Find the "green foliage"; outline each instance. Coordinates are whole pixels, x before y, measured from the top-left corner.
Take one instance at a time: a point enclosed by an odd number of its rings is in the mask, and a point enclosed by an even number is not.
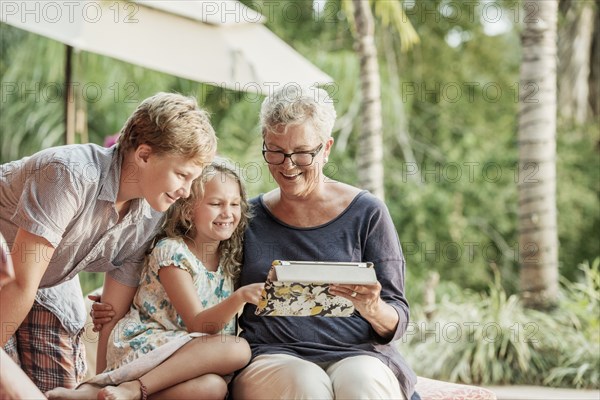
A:
[[[560,126],[557,139],[557,171],[558,177],[557,192],[558,226],[560,247],[559,251],[560,267],[561,274],[570,280],[576,280],[581,271],[572,267],[581,261],[594,259],[600,255],[600,167],[598,123],[592,123],[582,126]]]
[[[102,288],[104,281],[104,273],[81,272],[78,275],[82,289],[82,292],[85,296],[93,291],[98,288]]]
[[[440,272],[442,280],[460,281],[467,287],[485,289],[489,280],[489,267],[492,263],[500,267],[510,292],[515,292],[518,251],[516,225],[517,197],[516,187],[517,153],[515,146],[519,58],[514,49],[518,48],[518,36],[514,31],[496,36],[485,36],[476,10],[470,9],[468,4],[460,3],[460,17],[447,17],[434,11],[442,9],[439,1],[416,2],[407,12],[423,43],[405,57],[395,56],[400,78],[394,86],[384,85],[384,99],[400,97],[415,161],[407,160],[403,151],[404,144],[398,139],[398,107],[386,109],[384,125],[387,146],[386,185],[388,205],[397,225],[401,240],[404,245],[409,267],[422,273],[434,269]],[[454,47],[448,45],[447,38],[451,31],[460,35],[461,41]],[[382,81],[393,82],[393,70],[384,69]]]
[[[62,117],[64,104],[61,97],[64,87],[63,83],[58,84],[57,78],[61,72],[63,66],[59,63],[50,63],[40,62],[60,53],[64,48],[56,42],[40,40],[37,36],[23,33],[5,24],[0,24],[0,43],[5,52],[2,58],[2,100],[0,116],[0,124],[3,128],[0,143],[0,162],[6,162],[60,143],[64,133]],[[36,55],[38,62],[31,60],[32,55]],[[9,44],[12,39],[17,43]],[[29,52],[22,51],[25,47]],[[10,64],[5,60],[11,60]]]
[[[262,13],[267,19],[266,26],[306,57],[311,58],[315,51],[328,50],[335,50],[341,47],[352,48],[352,37],[348,31],[348,25],[341,6],[342,0],[330,0],[323,4],[321,8],[315,7],[312,1],[297,0],[274,1],[270,0],[242,0],[246,5]]]
[[[600,376],[600,353],[599,300],[600,278],[598,267],[600,260],[596,260],[591,267],[587,264],[581,267],[585,278],[579,283],[570,283],[566,280],[561,307],[548,314],[524,308],[516,295],[508,295],[501,286],[498,275],[488,294],[479,294],[462,290],[456,285],[451,283],[443,284],[443,292],[432,319],[428,321],[419,307],[413,307],[413,319],[401,350],[418,374],[442,380],[489,385],[498,384],[535,384],[559,387],[598,388]]]
[[[565,289],[565,294],[561,300],[560,309],[564,311],[575,333],[565,337],[569,344],[569,350],[559,355],[558,366],[552,369],[544,381],[545,385],[557,383],[579,388],[588,387],[600,388],[600,261],[597,257],[591,265],[587,262],[580,264],[579,268],[582,272],[581,282],[571,282],[563,277],[562,282]]]

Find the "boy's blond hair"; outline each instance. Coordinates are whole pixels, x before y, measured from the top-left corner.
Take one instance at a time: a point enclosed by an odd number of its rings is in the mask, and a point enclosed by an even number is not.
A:
[[[194,160],[199,164],[205,164],[211,161],[216,151],[217,140],[207,112],[199,108],[195,99],[178,94],[160,92],[142,102],[128,119],[121,131],[118,143],[121,156],[136,149],[139,145],[147,144],[159,155],[174,155]]]

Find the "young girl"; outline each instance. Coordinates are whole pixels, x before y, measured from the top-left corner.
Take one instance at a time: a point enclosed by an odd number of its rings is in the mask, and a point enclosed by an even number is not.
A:
[[[245,366],[251,355],[247,342],[235,336],[235,315],[246,302],[257,304],[263,284],[253,284],[233,290],[240,271],[243,234],[248,221],[248,205],[241,181],[233,167],[221,158],[212,163],[193,184],[190,197],[179,201],[172,206],[143,272],[140,285],[128,314],[115,325],[109,339],[106,371],[74,390],[59,388],[46,393],[50,399],[80,399],[84,398],[115,399],[180,398],[223,399],[227,392],[226,376]]]

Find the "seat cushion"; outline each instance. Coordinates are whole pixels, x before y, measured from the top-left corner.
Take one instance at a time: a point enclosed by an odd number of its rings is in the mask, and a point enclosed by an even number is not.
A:
[[[418,377],[417,384],[415,388],[422,400],[496,400],[496,396],[495,393],[489,390],[475,386],[445,382],[422,377]]]

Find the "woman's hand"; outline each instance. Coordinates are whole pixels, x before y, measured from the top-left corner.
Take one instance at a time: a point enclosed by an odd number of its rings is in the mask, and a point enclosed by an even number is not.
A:
[[[375,284],[369,285],[329,285],[330,293],[347,299],[351,301],[356,309],[363,317],[376,316],[383,302],[380,296],[381,290],[381,284],[377,281]]]
[[[237,292],[244,303],[251,303],[257,305],[261,297],[262,291],[265,283],[255,283],[244,286],[240,287],[236,292]]]
[[[104,303],[101,302],[101,295],[88,295],[88,299],[94,301],[91,308],[90,315],[94,324],[93,331],[98,332],[101,330],[103,325],[108,323],[112,320],[115,315],[113,308],[110,304]]]
[[[381,299],[380,295],[382,286],[378,281],[375,285],[330,285],[330,293],[350,300],[360,315],[368,321],[377,334],[379,334],[382,338],[391,339],[397,327],[399,320],[398,314],[394,308]]]

